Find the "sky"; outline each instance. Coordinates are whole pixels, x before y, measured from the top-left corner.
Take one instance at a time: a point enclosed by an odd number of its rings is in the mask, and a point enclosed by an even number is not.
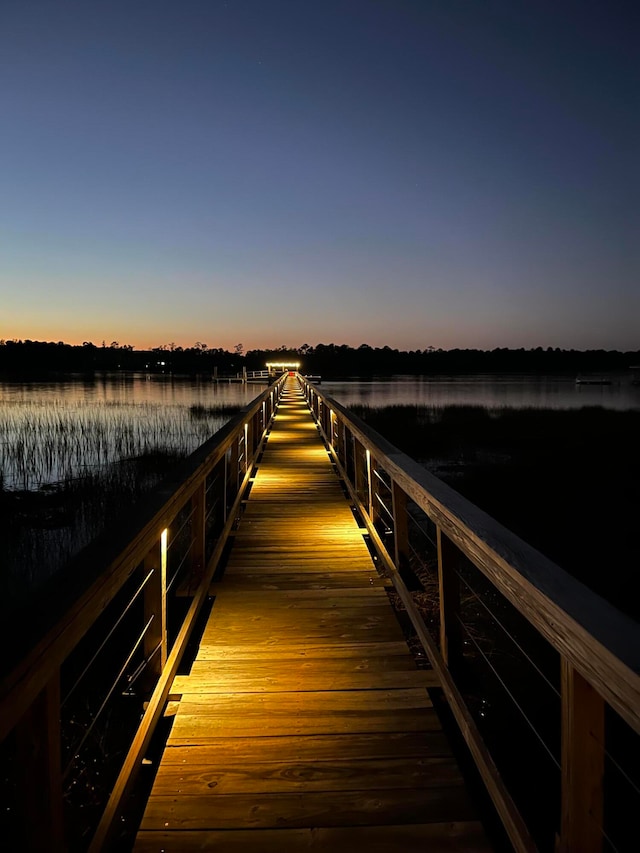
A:
[[[167,343],[248,349],[321,343],[387,345],[398,349],[528,347],[640,349],[640,108],[640,19],[636,3],[617,0],[97,0],[0,0],[0,339],[113,342],[147,348]]]

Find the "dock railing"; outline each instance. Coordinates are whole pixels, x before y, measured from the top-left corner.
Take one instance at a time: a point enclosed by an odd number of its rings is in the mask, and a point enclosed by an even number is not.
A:
[[[170,687],[209,590],[209,583],[240,513],[241,504],[276,409],[284,382],[283,375],[178,467],[175,473],[148,497],[119,530],[106,532],[85,549],[56,580],[56,591],[17,625],[3,627],[3,656],[0,686],[0,780],[3,806],[0,824],[5,840],[10,832],[24,851],[105,850],[114,836],[128,795],[141,767],[155,728],[165,710]]]
[[[364,522],[382,572],[393,581],[399,609],[406,611],[416,642],[416,655],[423,649],[441,681],[443,694],[515,851],[549,850],[558,853],[590,853],[628,850],[637,837],[635,821],[640,805],[640,626],[442,482],[303,377],[298,377],[330,454]],[[540,507],[540,524],[544,524],[544,507]]]

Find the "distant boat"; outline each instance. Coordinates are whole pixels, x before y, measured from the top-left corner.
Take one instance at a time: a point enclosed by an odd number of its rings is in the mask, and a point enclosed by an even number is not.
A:
[[[575,381],[579,385],[612,385],[612,380],[608,378],[604,377],[577,377]]]

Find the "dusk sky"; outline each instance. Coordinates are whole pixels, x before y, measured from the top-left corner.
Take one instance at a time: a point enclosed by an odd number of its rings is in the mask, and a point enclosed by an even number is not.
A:
[[[0,0],[0,338],[128,343],[140,349],[167,344],[257,348],[334,342],[410,349],[472,347],[640,348],[640,97],[640,31],[637,2],[501,0]]]

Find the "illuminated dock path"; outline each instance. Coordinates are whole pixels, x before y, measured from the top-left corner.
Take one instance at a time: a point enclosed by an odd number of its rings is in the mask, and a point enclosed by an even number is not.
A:
[[[291,376],[285,390],[241,520],[222,580],[211,588],[216,598],[189,676],[176,677],[172,691],[181,699],[136,840],[135,851],[283,851],[314,850],[341,851],[490,850],[426,689],[437,683],[431,671],[417,669],[366,545],[296,380]]]

